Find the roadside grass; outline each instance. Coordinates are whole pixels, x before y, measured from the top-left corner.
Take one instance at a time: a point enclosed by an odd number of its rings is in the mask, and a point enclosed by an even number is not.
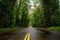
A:
[[[11,31],[12,30],[16,30],[20,27],[13,27],[11,28],[0,28],[0,32]]]
[[[60,27],[56,27],[52,26],[54,27],[49,27],[48,30],[56,31],[60,31]]]
[[[42,30],[51,31],[55,31],[60,32],[60,27],[58,26],[54,27],[56,26],[51,26],[53,27],[43,28],[37,28],[38,30]]]

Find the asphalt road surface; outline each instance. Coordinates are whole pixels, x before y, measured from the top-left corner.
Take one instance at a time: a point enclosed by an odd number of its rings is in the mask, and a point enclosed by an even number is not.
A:
[[[38,28],[22,28],[23,29],[15,30],[15,31],[10,31],[10,32],[7,32],[0,35],[0,40],[60,40],[60,33],[58,32],[58,33],[57,32],[51,32],[49,33],[49,32],[44,32],[44,31],[38,30]],[[29,39],[28,38],[25,39],[26,35],[28,35],[29,36]],[[30,35],[30,36],[29,36]]]

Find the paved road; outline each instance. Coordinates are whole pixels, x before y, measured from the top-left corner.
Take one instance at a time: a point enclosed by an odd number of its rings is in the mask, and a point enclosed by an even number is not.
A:
[[[60,34],[55,32],[51,32],[49,33],[43,32],[35,28],[22,28],[22,29],[14,31],[9,31],[11,32],[4,33],[0,35],[0,40],[24,40],[25,37],[27,33],[30,33],[30,40],[60,40]]]

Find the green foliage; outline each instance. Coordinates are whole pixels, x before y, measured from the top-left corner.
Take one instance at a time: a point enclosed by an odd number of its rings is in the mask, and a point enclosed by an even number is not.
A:
[[[27,16],[28,12],[28,3],[27,5],[28,1],[29,0],[22,1],[24,0],[20,0],[19,3],[19,5],[16,12],[16,24],[21,27],[27,27],[29,22],[28,18],[28,14]]]
[[[60,26],[60,15],[55,16],[57,15],[53,15],[51,18],[51,26]]]
[[[48,27],[51,26],[51,19],[52,17],[50,16],[54,15],[58,15],[59,14],[58,10],[59,4],[59,0],[42,0],[42,2],[44,10],[43,9],[44,13],[44,27]]]
[[[48,30],[56,31],[60,31],[60,27],[58,26],[52,26],[54,27],[49,27]]]
[[[32,18],[33,22],[32,23],[33,27],[42,27],[43,25],[43,10],[42,12],[43,9],[41,5],[40,5],[37,7],[36,8],[33,13],[33,20]]]
[[[14,26],[27,27],[29,22],[27,14],[28,12],[28,3],[27,5],[28,0],[22,1],[24,0],[18,0],[20,1],[16,0],[4,0],[0,1],[0,26],[3,27],[10,27]]]
[[[36,8],[34,9],[33,14],[31,16],[28,16],[28,12],[29,12],[29,7],[31,7],[31,5],[29,6],[29,0],[19,0],[19,1],[18,0],[0,0],[0,27],[5,27],[6,28],[6,27],[12,27],[12,26],[28,27],[29,24],[29,21],[33,23],[29,25],[32,25],[33,27],[49,27],[49,26],[60,26],[60,7],[59,7],[59,0],[35,0],[35,1],[33,0],[34,1],[34,7]],[[31,17],[31,18],[28,17]],[[59,9],[58,8],[59,8]],[[32,17],[31,17],[32,16]],[[30,19],[30,20],[29,20]]]
[[[16,30],[20,28],[18,27],[13,27],[11,28],[0,28],[0,33],[3,32],[11,31],[12,30]]]
[[[13,6],[14,8],[15,2],[17,0],[4,0],[0,1],[0,26],[3,27],[9,27],[13,25],[13,19],[14,19],[12,11],[13,11]]]
[[[39,0],[40,4],[40,6],[38,6],[35,10],[34,8],[33,17],[33,22],[32,23],[34,27],[46,27],[55,26],[59,26],[60,24],[60,18],[59,9],[60,11],[59,6],[59,0]],[[41,2],[40,3],[40,1],[41,1]]]

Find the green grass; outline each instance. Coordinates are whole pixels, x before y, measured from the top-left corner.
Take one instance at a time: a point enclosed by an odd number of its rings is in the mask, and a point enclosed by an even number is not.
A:
[[[0,28],[0,32],[8,31],[13,30],[15,30],[19,28],[20,27],[15,27],[11,28]]]
[[[49,27],[48,30],[59,31],[60,31],[60,27]]]

